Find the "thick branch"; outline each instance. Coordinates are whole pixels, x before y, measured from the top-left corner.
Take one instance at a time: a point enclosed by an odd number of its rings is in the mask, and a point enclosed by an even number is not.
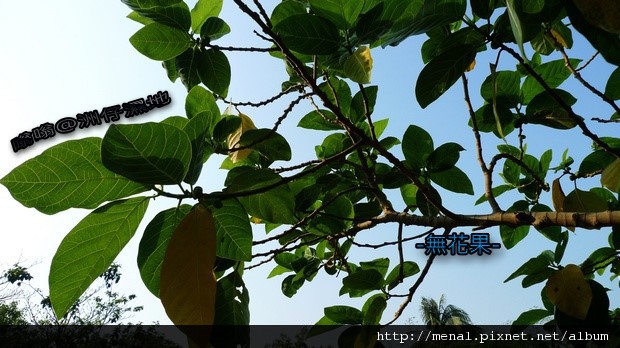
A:
[[[550,226],[577,227],[588,229],[599,229],[603,227],[620,226],[620,211],[606,211],[594,213],[570,212],[500,212],[482,215],[458,215],[454,218],[445,216],[429,217],[403,213],[391,213],[358,224],[348,231],[347,235],[354,235],[363,230],[369,229],[380,224],[391,223],[400,223],[407,225],[423,226],[441,228],[468,227],[488,227],[506,225],[514,227],[521,226],[531,226],[542,228]]]

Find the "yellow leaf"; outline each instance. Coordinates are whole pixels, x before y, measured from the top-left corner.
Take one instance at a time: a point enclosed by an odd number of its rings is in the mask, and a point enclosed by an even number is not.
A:
[[[470,71],[474,70],[474,69],[476,65],[476,60],[474,59],[471,63],[466,70],[466,72],[470,72]]]
[[[239,148],[241,144],[239,144],[241,137],[247,130],[256,129],[256,127],[251,119],[246,115],[240,112],[239,116],[241,119],[241,124],[239,128],[228,136],[228,148],[231,149]],[[232,162],[235,163],[248,157],[252,150],[248,148],[237,151],[231,152],[229,156]]]
[[[550,29],[550,34],[553,38],[561,47],[568,48],[568,43],[567,45],[566,41],[559,32],[554,29]]]
[[[606,167],[603,171],[601,177],[601,184],[606,187],[613,192],[620,192],[620,159],[616,159],[616,160]]]
[[[373,60],[368,46],[361,46],[350,56],[346,60],[343,67],[345,75],[355,82],[363,84],[370,83],[371,73],[372,72]]]
[[[548,298],[559,310],[572,317],[579,319],[584,320],[587,315],[592,299],[592,291],[579,266],[571,264],[560,270],[556,271],[548,280],[545,287],[546,294]]]
[[[216,278],[213,270],[216,258],[216,229],[212,213],[199,203],[181,222],[174,231],[170,241],[162,264],[160,286],[160,298],[168,316],[175,325],[212,325],[214,320],[216,292]],[[203,329],[184,332],[199,345],[205,345],[208,340],[209,332]]]
[[[564,201],[566,197],[561,186],[559,177],[553,181],[552,186],[552,201],[554,209],[558,212],[562,212],[563,210]]]

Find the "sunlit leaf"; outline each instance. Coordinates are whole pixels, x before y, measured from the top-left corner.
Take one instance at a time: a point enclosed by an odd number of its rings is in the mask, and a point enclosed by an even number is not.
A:
[[[189,47],[191,42],[188,34],[180,29],[170,27],[160,23],[151,23],[142,28],[130,38],[130,43],[142,54],[154,60],[164,61],[175,57],[181,54]]]

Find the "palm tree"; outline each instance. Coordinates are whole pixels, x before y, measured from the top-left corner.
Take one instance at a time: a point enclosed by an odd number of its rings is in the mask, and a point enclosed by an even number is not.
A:
[[[464,325],[472,325],[469,315],[462,309],[453,305],[446,305],[445,295],[442,295],[438,304],[434,299],[423,297],[421,301],[420,309],[424,323],[428,326]]]

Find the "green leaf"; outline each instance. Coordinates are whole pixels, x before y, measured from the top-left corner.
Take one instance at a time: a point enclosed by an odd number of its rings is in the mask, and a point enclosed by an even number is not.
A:
[[[463,193],[473,195],[474,193],[473,186],[468,176],[463,171],[456,167],[453,167],[447,170],[439,172],[431,172],[430,175],[431,180],[443,188],[453,192],[459,193]]]
[[[217,240],[217,256],[226,259],[238,261],[250,261],[252,258],[252,240],[253,236],[248,215],[243,207],[237,200],[229,199],[221,202],[222,207],[212,207],[211,211],[215,220]]]
[[[433,217],[438,215],[439,211],[423,193],[422,190],[418,190],[416,194],[416,202],[419,209],[421,213],[425,216]],[[434,200],[436,202],[440,204],[442,203],[441,197],[437,191],[431,185],[426,185],[427,192]]]
[[[203,165],[203,157],[206,150],[207,152],[205,139],[209,134],[209,128],[214,124],[213,115],[210,111],[205,111],[192,118],[183,129],[190,141],[192,150],[192,155],[187,174],[184,179],[184,182],[194,185],[197,181],[201,174]]]
[[[535,72],[540,75],[549,86],[551,88],[557,88],[569,77],[571,73],[566,67],[563,59],[559,59],[542,64],[534,67]],[[522,87],[523,99],[523,104],[528,104],[535,96],[544,91],[544,89],[533,76],[528,76],[525,80]],[[572,66],[575,67],[582,61],[577,59],[571,59],[570,61]]]
[[[235,271],[217,281],[215,317],[214,325],[234,325],[238,326],[249,325],[250,320],[249,303],[249,293],[240,274]]]
[[[606,84],[605,91],[605,95],[609,98],[615,100],[620,99],[620,68],[616,68],[612,73],[609,78]]]
[[[162,62],[162,66],[166,71],[166,73],[170,81],[174,83],[179,77],[179,73],[176,64],[176,58],[174,58]]]
[[[343,278],[343,285],[348,288],[354,290],[378,290],[382,287],[384,282],[383,277],[380,272],[374,269],[360,269],[349,275]]]
[[[198,75],[200,76],[200,80],[205,84],[205,86],[215,93],[223,97],[227,96],[231,78],[231,68],[228,59],[224,53],[219,50],[213,49],[208,49],[204,55],[204,59],[201,59],[198,64]]]
[[[145,17],[141,15],[137,12],[136,11],[132,11],[128,16],[127,14],[127,18],[139,23],[145,25],[152,23],[153,23],[153,20]]]
[[[109,169],[134,181],[146,184],[159,184],[164,185],[181,183],[188,171],[191,158],[191,144],[186,134],[177,128],[169,125],[149,122],[144,124],[126,125],[112,124],[104,136],[101,147],[101,156],[103,164]]]
[[[209,127],[211,132],[221,117],[220,112],[213,94],[208,91],[204,88],[200,86],[196,86],[189,91],[185,101],[185,110],[189,119],[190,119],[203,112],[210,112],[213,116],[213,124]]]
[[[520,314],[520,315],[512,324],[513,326],[526,325],[534,325],[538,323],[549,316],[553,316],[553,312],[551,312],[546,309],[531,309]]]
[[[138,197],[125,200],[112,202],[93,211],[82,220],[65,236],[52,260],[49,278],[50,299],[57,318],[62,318],[94,280],[107,269],[134,234],[147,209],[149,201],[146,197]]]
[[[377,294],[370,297],[364,304],[362,310],[363,316],[362,325],[379,325],[384,311],[386,309],[387,305],[386,299],[384,294]]]
[[[594,193],[577,189],[568,194],[564,200],[563,211],[566,212],[601,212],[607,210],[607,205],[606,201]]]
[[[526,122],[544,125],[556,129],[570,129],[576,127],[577,123],[570,115],[569,111],[563,108],[557,100],[548,92],[544,91],[533,98],[527,106],[525,118]],[[553,92],[558,95],[567,105],[571,106],[576,103],[577,100],[569,93],[560,89],[557,89]]]
[[[508,277],[504,282],[504,283],[523,275],[527,276],[539,274],[548,274],[550,275],[554,270],[548,267],[553,263],[554,257],[554,253],[548,250],[545,250],[539,255],[533,258],[531,258],[527,261]],[[547,279],[546,278],[539,281],[541,282]]]
[[[521,226],[514,228],[509,226],[502,225],[500,228],[500,234],[503,243],[507,250],[513,247],[525,238],[529,232],[529,226]]]
[[[511,107],[515,107],[520,102],[521,94],[520,82],[521,78],[520,74],[515,71],[497,71],[495,75],[496,95],[496,103]],[[493,76],[489,75],[481,85],[481,95],[487,102],[492,103],[493,101],[493,94],[494,90],[493,85]]]
[[[171,237],[177,226],[190,211],[192,206],[185,204],[177,208],[171,208],[160,212],[152,219],[146,227],[138,248],[137,262],[141,277],[148,290],[156,296],[159,297],[161,266]]]
[[[323,18],[309,14],[295,14],[284,19],[273,28],[291,50],[304,54],[319,55],[324,55],[334,53],[338,48],[340,44],[338,30],[333,23]]]
[[[616,157],[614,155],[603,150],[596,150],[585,157],[582,161],[579,167],[578,174],[583,175],[597,172],[603,170],[614,161]]]
[[[402,143],[402,150],[406,160],[412,165],[418,168],[422,168],[425,166],[428,156],[434,151],[434,144],[431,135],[424,129],[414,125],[410,125],[403,136]]]
[[[492,189],[492,192],[495,198],[502,194],[514,188],[513,186],[509,185],[500,185]],[[486,201],[487,201],[487,199],[486,194],[483,194],[475,203],[475,205],[478,205]]]
[[[170,125],[182,130],[187,124],[189,121],[186,117],[180,116],[171,116],[161,121],[160,123]]]
[[[521,25],[521,21],[515,4],[515,0],[506,0],[507,11],[510,22],[511,28],[516,42],[519,47],[521,54],[522,58],[524,58],[527,62],[527,58],[523,46],[524,41],[523,36],[523,30]]]
[[[110,171],[101,163],[100,156],[101,138],[90,137],[78,140],[72,140],[61,143],[46,150],[39,155],[21,164],[1,179],[0,183],[6,187],[14,198],[26,207],[32,207],[46,214],[53,214],[71,208],[85,208],[92,209],[104,202],[123,198],[149,189],[145,186]]]
[[[342,127],[336,123],[336,116],[330,111],[326,110],[322,110],[318,111],[314,110],[305,115],[299,122],[297,126],[303,128],[308,129],[328,131],[333,130],[342,130]]]
[[[363,319],[363,315],[361,311],[355,308],[347,306],[333,306],[324,308],[324,316],[336,323],[341,324],[362,324]]]
[[[412,184],[407,184],[400,187],[401,195],[407,207],[413,210],[416,208],[417,203],[416,198],[418,190],[417,186],[416,186]]]
[[[171,6],[179,3],[183,0],[121,0],[122,4],[123,3],[133,10],[137,10],[146,9],[159,6]]]
[[[388,287],[388,291],[393,289],[399,284],[400,265],[396,265],[390,272],[386,278],[385,283]],[[400,280],[401,281],[406,278],[414,275],[420,272],[419,266],[414,262],[410,261],[405,261],[403,264],[403,276]]]
[[[218,16],[223,6],[223,0],[199,0],[191,11],[191,15],[192,29],[194,33],[199,33],[203,24],[209,18]]]
[[[296,221],[294,214],[295,202],[294,197],[287,185],[280,185],[272,189],[238,198],[249,214],[253,216],[269,222],[276,223],[290,224]],[[263,188],[276,183],[282,180],[280,176],[267,169],[249,169],[233,178],[229,191],[234,192],[263,191]]]
[[[521,7],[522,9],[525,13],[534,14],[538,13],[542,11],[545,5],[545,1],[543,0],[521,0]]]
[[[446,92],[462,75],[470,66],[474,60],[476,55],[476,48],[470,45],[460,45],[449,51],[441,54],[431,60],[422,70],[417,80],[415,90],[416,98],[421,107],[425,108]]]
[[[158,6],[136,10],[136,12],[143,17],[164,25],[181,30],[185,32],[189,30],[191,23],[191,18],[189,8],[184,2],[180,2],[180,3],[168,6]],[[147,25],[151,23],[144,23]]]
[[[200,35],[202,40],[206,40],[213,41],[218,39],[231,32],[231,27],[223,20],[217,17],[211,17],[206,20],[201,29]]]
[[[189,48],[175,59],[176,68],[183,84],[188,91],[192,89],[201,82],[199,74],[199,69],[201,62],[205,60],[205,54],[202,50],[195,48]]]
[[[355,82],[365,84],[370,83],[373,61],[371,56],[369,47],[365,46],[361,46],[351,55],[346,59],[343,66],[345,75]]]
[[[160,23],[151,23],[142,28],[129,39],[131,44],[142,54],[154,60],[165,61],[173,58],[181,54],[190,46],[191,40],[187,33],[179,29],[170,27]]]
[[[352,27],[364,6],[364,2],[356,0],[309,0],[310,8],[315,13],[335,24],[339,29],[347,29]]]
[[[497,5],[498,0],[471,0],[470,2],[472,7],[473,13],[479,17],[485,19],[489,19]]]
[[[252,149],[259,152],[263,156],[270,161],[275,161],[280,160],[287,161],[291,160],[292,152],[289,144],[283,136],[278,133],[273,131],[270,129],[250,129],[243,133],[241,137],[240,144],[242,147],[247,146],[251,146]]]
[[[278,4],[274,9],[270,18],[273,26],[277,26],[281,21],[293,15],[300,14],[306,14],[307,12],[306,5],[303,3],[295,1],[283,1]]]
[[[465,150],[461,145],[456,143],[450,142],[440,146],[431,153],[428,157],[426,161],[427,162],[426,166],[429,172],[441,172],[449,169],[455,166],[460,156],[460,152]]]

